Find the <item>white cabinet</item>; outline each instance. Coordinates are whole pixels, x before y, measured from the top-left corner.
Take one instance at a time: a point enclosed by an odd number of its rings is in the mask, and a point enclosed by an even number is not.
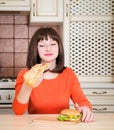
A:
[[[82,87],[84,91],[85,94],[92,104],[94,113],[95,112],[114,112],[114,65],[111,63],[114,63],[114,53],[113,55],[114,50],[113,45],[114,37],[114,31],[112,31],[112,29],[114,25],[113,16],[114,18],[114,10],[112,10],[113,6],[113,2],[112,4],[111,1],[101,0],[90,0],[64,0],[64,12],[63,33],[63,40],[65,51],[65,65],[68,66],[72,67],[78,77],[79,80],[82,84],[83,82]],[[69,106],[74,107],[73,103],[71,101]]]
[[[111,1],[103,0],[92,0],[64,0],[64,28],[63,26],[64,38],[65,58],[65,64],[68,66],[72,67],[73,69],[76,73],[78,77],[81,82],[114,82],[114,63],[113,65],[114,59],[114,53],[113,55],[114,50],[113,46],[114,36],[114,31],[112,31],[112,29],[114,25],[113,16],[114,18],[114,10],[112,10],[113,6],[113,2],[112,4]]]
[[[14,114],[13,109],[12,111],[12,107],[8,108],[2,108],[4,109],[0,108],[0,115],[3,114]]]
[[[84,93],[92,105],[93,108],[93,112],[101,112],[99,113],[103,112],[101,113],[110,112],[114,112],[114,83],[82,83],[81,85]],[[71,100],[70,102],[70,107],[73,108],[74,106]]]
[[[84,92],[91,103],[92,103],[93,107],[93,111],[96,112],[114,112],[114,87],[112,90],[111,88],[109,89],[110,88],[106,89],[108,88],[102,89],[103,88],[99,89],[101,88],[94,89],[88,88],[89,89],[84,89]]]
[[[30,19],[30,23],[47,23],[51,22],[54,23],[63,22],[63,0],[31,0],[31,6]]]
[[[0,11],[30,11],[30,0],[0,0]]]

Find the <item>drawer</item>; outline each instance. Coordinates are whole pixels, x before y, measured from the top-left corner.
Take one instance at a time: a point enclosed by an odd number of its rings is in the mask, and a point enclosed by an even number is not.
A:
[[[114,96],[86,96],[93,106],[94,105],[114,105]]]
[[[111,95],[109,96],[113,95],[114,97],[114,89],[83,89],[83,91],[85,94],[86,95],[94,95],[92,96],[98,95],[102,96],[103,95],[108,95],[106,96]]]
[[[14,114],[13,110],[11,109],[13,108],[5,108],[1,109],[0,107],[0,115],[3,114]]]
[[[92,105],[114,105],[114,96],[86,96],[88,100],[89,100]],[[73,105],[73,103],[71,99],[70,101],[70,105]]]
[[[98,97],[94,96],[91,96],[87,97],[88,99],[91,103],[93,108],[93,112],[105,112],[103,113],[108,112],[114,112],[114,97],[108,96],[107,97],[103,96]],[[74,108],[74,105],[71,99],[70,101],[70,108]]]
[[[102,106],[96,106],[98,105],[94,106],[93,107],[93,112],[114,112],[114,106],[104,106],[106,105]]]
[[[0,92],[0,104],[11,103],[12,103],[14,98],[15,92],[15,90],[13,89],[1,89]]]
[[[103,112],[101,113],[105,112],[103,113],[108,112],[114,112],[114,106],[108,106],[104,105],[104,106],[97,105],[93,105],[93,112],[97,113],[98,111],[98,113]],[[70,106],[71,109],[74,109],[74,105],[72,103]]]

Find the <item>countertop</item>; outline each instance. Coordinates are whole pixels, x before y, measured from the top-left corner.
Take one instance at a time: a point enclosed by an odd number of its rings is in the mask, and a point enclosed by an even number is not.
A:
[[[0,115],[0,130],[47,130],[45,129],[50,130],[114,130],[114,113],[95,113],[96,119],[96,121],[95,122],[87,123],[80,122],[76,124],[75,124],[71,122],[63,122],[59,121],[56,119],[58,115],[52,114],[44,114],[36,115],[38,114],[32,115],[27,114],[25,115]]]

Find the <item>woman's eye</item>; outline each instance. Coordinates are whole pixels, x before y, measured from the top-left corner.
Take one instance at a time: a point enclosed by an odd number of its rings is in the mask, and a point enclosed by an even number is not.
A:
[[[55,43],[50,44],[53,46],[57,44]]]
[[[44,47],[44,45],[39,45],[39,47]]]
[[[51,46],[55,46],[57,44],[55,43],[51,43]]]

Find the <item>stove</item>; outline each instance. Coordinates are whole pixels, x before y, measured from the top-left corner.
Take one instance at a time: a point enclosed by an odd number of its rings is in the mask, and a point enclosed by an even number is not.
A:
[[[15,82],[16,78],[15,77],[11,77],[5,78],[7,77],[1,77],[0,80],[0,82]]]
[[[2,77],[4,78],[0,78],[0,88],[14,88],[15,83],[16,79],[17,78],[6,78]]]
[[[3,77],[1,78],[0,79],[0,114],[3,114],[8,113],[9,110],[9,113],[12,113],[12,104],[14,97],[15,93],[15,89],[14,89],[16,78],[12,78],[8,77],[8,78]]]

